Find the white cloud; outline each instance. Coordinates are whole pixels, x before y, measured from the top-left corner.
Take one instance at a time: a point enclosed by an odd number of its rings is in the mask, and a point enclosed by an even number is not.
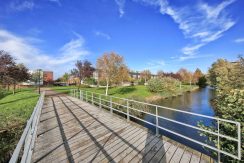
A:
[[[155,70],[156,69],[157,70],[161,68],[166,65],[165,61],[163,60],[152,60],[146,64],[148,65],[142,69],[146,70],[144,69]]]
[[[186,56],[181,56],[179,57],[179,61],[184,61],[190,59],[194,59],[203,58],[212,57],[212,55],[184,55]]]
[[[94,32],[96,36],[99,36],[104,38],[108,40],[112,39],[110,38],[112,37],[108,34],[100,31],[96,31]]]
[[[9,6],[11,10],[16,11],[20,11],[29,10],[33,9],[35,5],[33,1],[29,0],[25,0],[21,2],[15,1],[14,0],[11,4],[10,2],[10,6]]]
[[[50,0],[48,1],[53,2],[59,5],[59,6],[63,6],[62,5],[60,0]]]
[[[174,21],[176,23],[179,25],[179,29],[181,29],[185,37],[191,41],[191,45],[187,45],[186,47],[182,48],[182,53],[185,55],[195,55],[200,48],[204,46],[213,41],[214,41],[223,36],[224,32],[225,32],[235,25],[235,21],[228,15],[225,9],[236,0],[226,0],[222,2],[217,5],[210,5],[206,3],[202,2],[202,1],[195,5],[191,5],[181,7],[173,6],[166,0],[135,0],[136,2],[140,1],[146,4],[152,5],[158,7],[161,14],[166,14],[170,16]],[[192,57],[187,57],[190,58]]]
[[[89,51],[86,50],[84,46],[84,40],[81,36],[75,39],[73,39],[62,46],[59,50],[56,55],[47,54],[43,52],[37,47],[33,45],[30,41],[22,37],[18,36],[17,36],[6,30],[0,29],[0,49],[9,52],[15,58],[16,58],[18,63],[23,63],[27,65],[30,69],[34,69],[41,68],[46,70],[50,70],[54,71],[56,77],[57,77],[64,73],[68,71],[74,66],[74,62],[79,59],[82,59],[84,56],[89,54]]]
[[[244,42],[244,38],[237,38],[239,39],[235,39],[234,42],[239,43],[243,43]]]
[[[119,8],[120,17],[122,17],[123,16],[125,12],[124,13],[125,0],[115,0],[115,1]]]
[[[189,46],[185,46],[187,47],[182,48],[182,52],[187,55],[192,56],[190,55],[195,55],[196,51],[200,48],[205,45],[204,43],[200,43],[200,44]]]

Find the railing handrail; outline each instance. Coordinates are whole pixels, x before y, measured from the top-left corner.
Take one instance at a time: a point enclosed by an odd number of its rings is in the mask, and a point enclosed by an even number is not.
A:
[[[238,122],[230,120],[217,117],[209,116],[201,114],[191,112],[187,111],[185,111],[181,110],[168,107],[158,105],[145,102],[139,101],[137,101],[133,99],[128,99],[114,96],[108,95],[110,96],[106,95],[108,96],[106,97],[111,97],[123,100],[127,100],[133,102],[135,102],[148,105],[151,106],[157,107],[165,109],[174,111],[183,113],[188,114],[194,115],[206,118],[217,120],[219,120],[235,124],[241,123],[239,122]],[[104,96],[106,96],[105,94],[98,93],[90,91],[85,90],[81,90],[84,91],[92,93],[97,94]]]
[[[29,120],[28,120],[25,128],[17,145],[15,149],[9,162],[10,163],[16,163],[20,157],[20,154],[23,147],[24,147],[23,152],[21,159],[21,163],[24,162],[24,163],[28,162],[27,163],[31,162],[31,158],[34,146],[35,138],[36,138],[37,126],[39,122],[39,118],[40,116],[41,110],[44,100],[45,95],[45,91],[43,91],[40,96],[34,109]]]
[[[96,103],[100,106],[109,107],[111,112],[116,111],[117,111],[123,114],[127,115],[127,120],[131,117],[135,118],[144,122],[148,124],[152,125],[156,127],[156,134],[158,134],[158,130],[159,128],[176,135],[196,143],[203,146],[207,147],[218,152],[218,156],[220,156],[220,153],[224,154],[236,159],[241,159],[241,131],[240,122],[214,117],[204,115],[176,109],[157,105],[130,99],[122,98],[114,96],[108,96],[104,94],[89,91],[83,90],[79,90],[79,93],[80,99],[84,100],[84,96],[87,102],[89,102],[88,97],[91,97],[92,103],[92,104]],[[158,118],[163,119],[169,121],[188,127],[205,132],[206,132],[213,135],[218,136],[218,143],[217,148],[201,142],[176,132],[163,127],[158,124]],[[184,113],[189,115],[193,115],[197,116],[211,119],[216,120],[218,125],[217,132],[211,131],[201,128],[185,123],[165,117],[158,115],[158,108],[162,108],[168,110]],[[237,156],[222,150],[221,149],[219,143],[220,145],[220,137],[234,141],[238,143],[238,154]],[[224,135],[219,132],[220,131],[219,126],[220,121],[221,121],[234,124],[237,126],[237,138]],[[156,117],[156,124],[152,123],[140,118],[130,114],[129,111],[130,109],[133,110],[154,116]],[[131,107],[128,105],[128,102],[133,102],[155,107],[156,109],[156,114],[141,110]],[[118,110],[112,107],[112,104],[118,105],[127,108],[127,112],[126,113],[120,110]],[[123,100],[127,103],[126,105],[120,104],[122,103],[117,103],[112,100],[113,98]],[[103,104],[101,106],[101,101],[105,101],[110,103],[110,107]],[[76,93],[77,89],[70,89],[74,91],[73,92],[74,97],[76,97]],[[110,98],[105,100],[101,99],[101,96],[108,97]],[[94,98],[99,100],[99,104],[98,102],[94,102]],[[94,95],[99,95],[99,99],[98,97],[94,97]],[[90,93],[90,95],[87,94]]]

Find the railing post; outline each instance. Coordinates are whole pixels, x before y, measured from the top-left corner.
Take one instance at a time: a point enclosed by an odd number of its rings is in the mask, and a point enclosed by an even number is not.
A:
[[[158,107],[156,105],[156,135],[158,136],[159,135],[159,131],[158,126],[159,125],[158,118]]]
[[[241,125],[238,121],[237,126],[238,124],[238,157],[240,161],[241,159],[241,148],[242,150],[241,145]]]
[[[112,97],[110,97],[110,113],[112,114],[113,113],[112,102]]]
[[[130,119],[129,110],[129,102],[127,98],[126,102],[127,110],[127,123]]]
[[[92,94],[92,105],[94,105],[93,95],[93,91]]]
[[[81,98],[83,102],[84,100],[84,93],[85,92],[81,91]]]
[[[220,132],[219,123],[219,119],[218,117],[217,121],[218,135],[218,139],[217,141],[218,145],[217,143],[218,153],[218,163],[220,163],[221,159],[220,152],[220,137],[219,136]]]
[[[101,110],[101,95],[99,93],[99,107]]]
[[[79,92],[80,96],[80,100],[81,98],[81,89]]]

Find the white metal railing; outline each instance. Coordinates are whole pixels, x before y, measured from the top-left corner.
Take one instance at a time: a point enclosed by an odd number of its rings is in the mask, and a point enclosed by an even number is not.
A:
[[[43,105],[45,94],[45,92],[42,92],[41,96],[40,96],[38,101],[34,109],[30,118],[27,122],[26,126],[16,147],[12,156],[9,162],[11,163],[15,163],[20,161],[18,160],[21,159],[21,163],[27,163],[31,162],[31,158],[34,147],[34,144],[37,132],[37,127],[39,120],[40,115],[41,113],[41,109]],[[22,153],[21,155],[20,157],[20,153]]]
[[[137,101],[130,99],[123,98],[112,96],[106,96],[105,94],[95,93],[90,91],[86,91],[82,90],[72,89],[71,91],[71,95],[84,101],[90,102],[99,106],[99,108],[105,108],[110,109],[111,114],[115,111],[126,115],[128,122],[131,116],[136,119],[151,125],[155,126],[157,136],[159,133],[159,129],[161,129],[185,139],[186,139],[195,143],[213,150],[218,153],[218,161],[220,161],[220,153],[231,157],[235,159],[241,160],[241,126],[240,122],[210,116],[194,113],[167,107],[152,104],[144,102]],[[192,115],[209,119],[217,121],[217,131],[212,131],[195,126],[182,122],[162,116],[157,114],[159,108],[181,113],[188,115]],[[184,135],[161,126],[159,123],[159,119],[163,119],[174,123],[200,131],[213,135],[217,136],[217,147],[201,142],[193,138]],[[236,125],[237,133],[237,138],[225,135],[220,133],[220,123],[222,122],[228,123]],[[237,143],[237,155],[227,152],[221,149],[220,144],[220,138],[225,138],[225,139],[233,141]],[[150,122],[129,113],[132,111],[132,110],[153,116],[157,119],[155,124]],[[144,110],[140,110],[130,105],[130,103],[134,103],[141,104],[146,106],[155,107],[155,114]],[[120,106],[126,109],[126,112],[113,108],[113,104],[114,105]],[[126,105],[116,102],[121,99]],[[105,104],[102,102],[106,102]]]

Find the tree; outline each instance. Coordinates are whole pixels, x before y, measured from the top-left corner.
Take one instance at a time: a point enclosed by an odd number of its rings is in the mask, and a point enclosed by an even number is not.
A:
[[[157,76],[160,78],[164,77],[164,73],[165,74],[162,70],[160,70],[157,72]]]
[[[219,59],[215,62],[214,62],[209,70],[208,75],[209,80],[211,85],[216,89],[216,96],[214,100],[215,107],[216,113],[218,117],[235,121],[241,122],[242,132],[243,136],[244,132],[244,114],[243,110],[244,88],[244,62],[243,57],[239,56],[239,60],[235,62],[230,62],[223,59]],[[220,140],[221,149],[227,152],[234,154],[236,151],[236,144],[227,140]],[[223,134],[228,134],[229,136],[236,137],[236,127],[228,123],[221,123],[221,129]],[[217,143],[212,136],[207,135],[210,141],[212,140],[215,144]],[[242,149],[244,148],[244,137],[242,136],[242,145]],[[230,158],[225,158],[225,162],[234,162],[228,159]],[[244,156],[244,151],[242,150],[242,159]],[[204,128],[206,126],[200,125]],[[203,136],[207,134],[202,133]]]
[[[16,65],[14,69],[15,69],[14,73],[12,74],[13,76],[12,75],[14,87],[14,94],[15,92],[16,84],[22,82],[26,81],[30,79],[30,74],[28,68],[26,68],[24,64],[20,64]]]
[[[95,70],[95,68],[93,68],[91,63],[89,61],[85,60],[83,63],[83,68],[82,72],[83,78],[91,78],[93,74],[93,73]]]
[[[193,74],[193,83],[196,84],[199,80],[199,78],[203,76],[203,74],[199,68],[197,68]]]
[[[123,57],[119,55],[114,52],[110,52],[112,53],[104,53],[101,57],[97,59],[97,64],[96,64],[99,75],[99,81],[105,80],[106,84],[106,95],[108,95],[108,88],[109,84],[111,84],[116,82],[119,80],[120,72],[122,68],[122,67],[126,67]]]
[[[177,73],[169,72],[171,73],[164,73],[164,76],[167,77],[172,77],[173,78],[181,81],[182,79],[181,75]]]
[[[0,83],[8,85],[8,90],[10,85],[13,84],[14,86],[13,94],[14,93],[15,93],[16,84],[20,82],[22,82],[28,80],[30,76],[28,72],[28,69],[22,64],[18,64],[17,66],[12,56],[8,53],[4,51],[0,51]]]
[[[13,58],[10,54],[6,52],[1,50],[0,53],[0,83],[2,83],[3,85],[4,81],[8,80],[7,79],[7,75],[9,67],[11,67],[15,65],[15,62]]]
[[[150,70],[145,70],[140,73],[142,74],[140,74],[142,79],[144,79],[145,83],[151,78],[151,74]]]
[[[66,82],[67,83],[69,79],[70,74],[69,73],[65,73],[61,78],[62,83],[63,82]]]
[[[205,76],[201,76],[198,80],[197,85],[201,88],[203,88],[207,86],[207,80]]]
[[[83,61],[78,60],[75,65],[76,67],[75,69],[71,70],[71,74],[78,78],[79,80],[79,86],[80,88],[81,81],[85,79],[86,78],[90,78],[95,70],[92,66],[92,64],[88,61],[86,60],[82,62]]]
[[[118,83],[122,82],[120,83],[122,83],[126,81],[130,80],[129,71],[129,70],[126,65],[122,65],[119,69],[119,74],[117,80],[118,78]]]
[[[180,74],[181,77],[183,82],[185,83],[189,83],[191,85],[193,77],[193,74],[189,71],[186,69],[182,68],[176,73]]]

